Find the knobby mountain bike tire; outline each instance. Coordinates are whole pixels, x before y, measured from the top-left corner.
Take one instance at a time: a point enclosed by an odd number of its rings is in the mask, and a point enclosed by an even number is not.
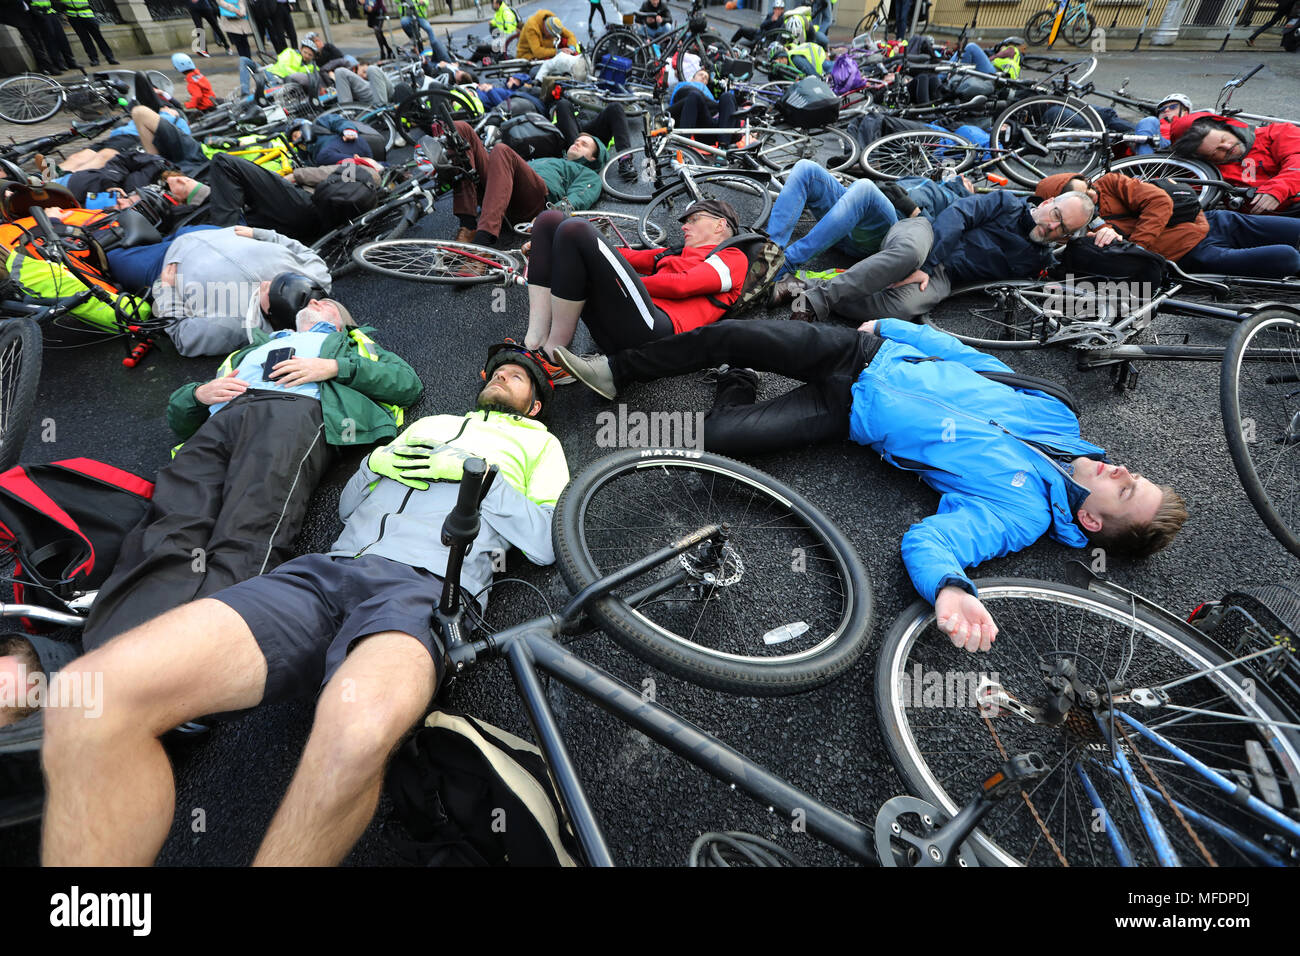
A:
[[[711,172],[696,176],[657,194],[646,207],[639,226],[639,237],[648,247],[659,229],[664,231],[668,248],[685,245],[680,220],[689,206],[699,200],[716,199],[728,202],[736,209],[742,229],[757,229],[766,222],[773,200],[769,189],[770,177],[757,174],[749,175],[737,172]]]
[[[1197,631],[1138,604],[1059,584],[1025,579],[976,581],[980,597],[1000,630],[989,651],[975,654],[956,647],[935,625],[935,610],[926,602],[918,602],[900,616],[882,642],[876,665],[875,707],[889,754],[910,792],[953,814],[1009,756],[1037,750],[1050,770],[1023,794],[1000,801],[972,837],[970,844],[984,863],[1006,865],[1117,865],[1118,852],[1110,838],[1122,838],[1137,865],[1155,862],[1128,788],[1112,765],[1114,742],[1124,751],[1183,865],[1205,865],[1201,845],[1220,866],[1261,862],[1226,839],[1209,822],[1236,830],[1261,845],[1271,827],[1244,813],[1232,795],[1219,792],[1192,769],[1118,719],[1098,722],[1097,716],[1112,705],[1232,779],[1239,770],[1251,778],[1250,750],[1254,744],[1279,785],[1287,808],[1294,810],[1300,787],[1300,747],[1296,732],[1278,724],[1295,721],[1267,690],[1232,667],[1205,673],[1232,659]],[[1072,661],[1080,688],[1101,689],[1090,703],[1080,692],[1055,720],[1046,720],[1049,691],[1043,669]],[[1146,687],[1168,694],[1167,704],[1147,707],[1114,696]],[[1162,793],[1175,801],[1188,827],[1168,807]],[[1180,707],[1193,707],[1209,713],[1189,713]]]
[[[13,317],[0,320],[0,471],[7,470],[17,463],[21,454],[24,440],[31,421],[42,364],[42,337],[39,327],[32,319],[24,317]]]
[[[1233,463],[1249,501],[1274,537],[1295,556],[1300,557],[1300,399],[1300,310],[1282,307],[1266,307],[1235,329],[1221,367],[1220,400],[1226,436]]]
[[[436,284],[467,285],[502,281],[520,265],[513,255],[495,248],[446,240],[418,239],[396,239],[368,243],[356,249],[353,255],[358,266],[367,271],[391,277]]]
[[[624,586],[619,592],[592,602],[586,609],[597,624],[621,646],[668,673],[703,686],[741,695],[774,696],[803,692],[825,684],[846,672],[864,651],[873,608],[869,576],[848,539],[815,506],[771,476],[742,463],[705,451],[628,449],[598,460],[570,482],[557,503],[553,534],[557,563],[572,592],[702,527],[727,521],[732,531],[720,560],[705,564],[698,548]],[[682,579],[675,587],[633,607],[626,599],[653,582],[674,575]]]

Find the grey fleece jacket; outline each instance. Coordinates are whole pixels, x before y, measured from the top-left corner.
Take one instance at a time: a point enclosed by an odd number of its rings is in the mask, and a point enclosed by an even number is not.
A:
[[[287,271],[304,273],[328,291],[332,281],[324,260],[301,243],[268,229],[254,229],[252,239],[236,235],[234,227],[190,233],[175,240],[168,249],[163,265],[178,264],[175,285],[156,281],[152,290],[154,316],[174,320],[166,329],[181,356],[225,355],[249,343],[249,306],[260,282]],[[273,331],[256,309],[252,321],[265,332]]]
[[[459,483],[432,482],[427,490],[418,490],[374,473],[365,459],[340,495],[339,514],[346,527],[327,553],[332,556],[377,555],[442,576],[446,571],[449,549],[441,544],[442,523],[457,501]],[[485,611],[488,597],[486,589],[493,579],[494,561],[515,546],[533,563],[547,566],[555,561],[551,532],[554,506],[535,503],[499,475],[481,506],[481,530],[463,564],[461,582],[466,594],[482,593],[477,601]],[[564,456],[557,440],[548,453]]]

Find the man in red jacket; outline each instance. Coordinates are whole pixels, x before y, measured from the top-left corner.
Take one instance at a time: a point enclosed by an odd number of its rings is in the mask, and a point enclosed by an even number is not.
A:
[[[1285,122],[1253,127],[1239,120],[1210,113],[1194,113],[1179,117],[1170,124],[1170,137],[1175,155],[1207,161],[1217,166],[1219,175],[1227,182],[1254,187],[1257,191],[1247,211],[1256,214],[1270,213],[1291,208],[1300,198],[1300,127]]]
[[[568,218],[553,209],[534,220],[528,271],[530,312],[525,347],[541,351],[546,359],[553,362],[555,348],[570,345],[580,317],[585,322],[597,346],[608,354],[715,322],[740,295],[749,265],[745,254],[733,246],[714,253],[715,246],[739,233],[738,213],[728,202],[708,199],[690,205],[682,217],[683,249],[613,249],[584,218]],[[555,368],[556,384],[573,381],[566,371]]]

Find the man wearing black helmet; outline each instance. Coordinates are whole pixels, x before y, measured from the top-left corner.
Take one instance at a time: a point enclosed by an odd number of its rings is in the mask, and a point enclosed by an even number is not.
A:
[[[259,295],[273,332],[253,329],[245,346],[227,357],[211,381],[180,386],[171,396],[167,422],[185,443],[158,476],[148,513],[125,539],[112,573],[100,590],[82,634],[87,650],[165,611],[275,567],[287,558],[312,494],[332,456],[331,449],[361,446],[394,437],[403,421],[403,408],[415,402],[423,387],[408,363],[378,346],[353,320],[345,306],[327,297],[316,279],[299,273],[284,273],[264,283]]]
[[[206,714],[243,710],[291,697],[317,695],[315,719],[301,762],[253,863],[264,865],[326,865],[342,861],[374,813],[389,755],[409,728],[423,717],[445,671],[445,652],[428,626],[449,556],[437,533],[455,503],[466,458],[483,457],[502,470],[482,504],[482,529],[463,566],[461,583],[468,594],[487,594],[495,556],[515,546],[536,564],[554,561],[550,530],[553,508],[569,476],[561,445],[538,419],[553,395],[549,380],[530,354],[509,344],[491,352],[475,409],[463,415],[437,415],[419,419],[389,445],[372,452],[342,492],[338,508],[345,527],[328,553],[307,555],[133,629],[64,669],[64,674],[103,673],[103,708],[97,720],[75,707],[47,712],[44,764],[48,782],[42,853],[46,864],[148,864],[167,838],[175,803],[171,768],[157,737],[172,725]],[[94,800],[96,814],[82,812],[87,800]]]

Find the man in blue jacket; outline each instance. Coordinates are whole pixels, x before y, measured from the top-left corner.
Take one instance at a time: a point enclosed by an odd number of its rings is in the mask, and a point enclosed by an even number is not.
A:
[[[901,220],[889,229],[878,252],[828,281],[808,283],[791,275],[780,279],[773,291],[773,305],[792,303],[794,319],[825,321],[832,313],[858,321],[887,317],[916,318],[927,312],[955,288],[982,281],[1034,277],[1051,263],[1051,245],[1084,232],[1095,215],[1095,206],[1084,194],[1069,194],[1034,205],[1007,192],[1001,191],[956,200],[930,222],[922,216]]]
[[[605,357],[582,358],[557,348],[557,362],[584,384],[611,400],[628,384],[729,364],[718,380],[714,405],[704,418],[703,441],[707,450],[741,457],[847,438],[876,450],[887,463],[914,472],[941,496],[937,513],[912,526],[902,538],[902,557],[917,592],[935,605],[938,620],[960,647],[987,650],[998,631],[964,569],[1027,547],[1045,534],[1072,548],[1094,543],[1120,555],[1146,556],[1168,545],[1188,516],[1178,492],[1107,462],[1103,449],[1081,438],[1077,418],[1062,401],[1041,391],[992,380],[980,373],[1011,374],[1010,367],[938,330],[893,318],[849,328],[771,320],[724,321]],[[773,399],[755,403],[758,376],[750,368],[775,372],[807,383]]]

